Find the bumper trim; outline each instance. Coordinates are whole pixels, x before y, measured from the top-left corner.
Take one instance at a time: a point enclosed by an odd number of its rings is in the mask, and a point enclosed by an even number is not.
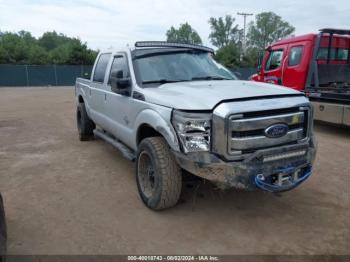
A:
[[[258,174],[262,174],[266,177],[278,173],[283,169],[287,167],[293,167],[293,170],[298,170],[312,165],[315,155],[316,150],[313,143],[303,143],[305,144],[293,145],[289,145],[281,147],[261,150],[258,150],[249,157],[242,161],[233,161],[229,162],[222,159],[216,155],[208,152],[193,153],[185,155],[179,152],[173,152],[180,167],[195,175],[211,181],[219,187],[223,189],[232,188],[242,189],[251,191],[259,188],[256,184],[255,179]],[[274,161],[264,162],[264,156],[278,155],[302,150],[306,151],[304,155],[294,156],[287,158]],[[304,180],[308,179],[306,176]]]

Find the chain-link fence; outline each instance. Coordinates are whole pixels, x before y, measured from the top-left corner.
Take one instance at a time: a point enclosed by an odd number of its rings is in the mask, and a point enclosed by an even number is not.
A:
[[[244,80],[248,80],[250,76],[251,76],[256,73],[257,73],[257,68],[237,68],[235,69],[231,69],[232,71],[239,79]]]
[[[70,86],[74,85],[77,77],[90,78],[92,67],[91,65],[0,65],[0,87],[3,86]]]
[[[90,77],[92,69],[92,65],[0,65],[0,87],[3,86],[73,86],[77,77],[91,78]],[[232,70],[239,79],[246,80],[257,71],[255,68],[238,68]]]

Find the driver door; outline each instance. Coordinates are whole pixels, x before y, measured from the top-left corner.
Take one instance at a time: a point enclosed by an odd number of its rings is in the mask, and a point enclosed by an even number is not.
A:
[[[130,77],[130,72],[127,60],[127,57],[125,53],[117,53],[113,58],[113,59],[107,82],[106,90],[106,94],[104,104],[105,113],[107,124],[106,130],[113,135],[126,144],[129,144],[129,141],[132,136],[131,121],[129,118],[130,107],[132,104],[132,99],[129,95],[125,95],[116,93],[111,90],[111,72],[116,71],[122,70],[124,73],[124,77]]]
[[[271,51],[267,59],[264,69],[264,74],[263,76],[264,82],[276,84],[282,85],[282,71],[283,65],[285,58],[285,53],[283,48],[279,48],[277,47],[272,50]]]

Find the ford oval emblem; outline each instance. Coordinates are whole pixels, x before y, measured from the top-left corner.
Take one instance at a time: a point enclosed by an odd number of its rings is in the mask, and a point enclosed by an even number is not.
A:
[[[289,129],[288,125],[284,124],[274,124],[265,129],[264,133],[266,134],[264,135],[270,138],[279,138],[287,134],[289,130]]]

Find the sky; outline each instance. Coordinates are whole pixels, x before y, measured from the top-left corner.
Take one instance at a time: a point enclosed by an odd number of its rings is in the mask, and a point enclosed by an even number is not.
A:
[[[22,30],[28,31],[37,37],[47,31],[56,31],[72,37],[79,37],[82,41],[87,43],[90,48],[97,49],[130,45],[139,40],[165,40],[165,33],[173,24],[176,28],[181,24],[187,22],[198,32],[205,45],[211,46],[209,39],[210,29],[208,22],[210,17],[218,17],[232,14],[236,19],[236,23],[243,27],[243,17],[237,16],[237,12],[244,12],[256,14],[267,11],[273,11],[296,28],[296,35],[316,32],[321,28],[329,27],[350,29],[350,0],[327,1],[321,0],[242,0],[151,0],[73,0],[69,1],[53,0],[0,0],[0,31],[7,31],[16,32]],[[248,18],[248,22],[254,20],[253,16]]]

